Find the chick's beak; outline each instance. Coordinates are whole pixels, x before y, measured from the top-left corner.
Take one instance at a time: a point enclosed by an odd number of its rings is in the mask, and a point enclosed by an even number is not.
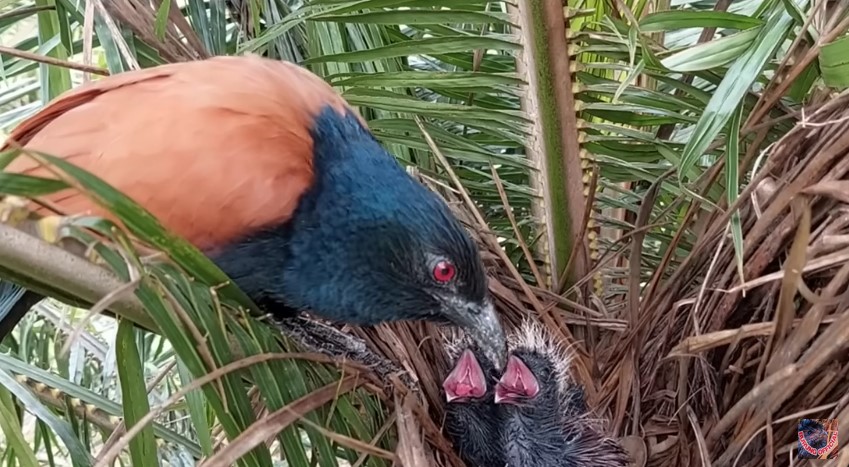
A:
[[[514,355],[511,355],[507,362],[507,366],[501,378],[498,382],[495,389],[495,403],[498,404],[503,402],[510,403],[515,397],[520,396],[531,398],[536,396],[539,392],[539,383],[533,373],[524,362]]]
[[[488,301],[482,305],[469,304],[467,308],[456,314],[455,324],[461,327],[474,339],[485,356],[491,360],[499,371],[504,367],[506,360],[506,337],[493,305]]]
[[[483,371],[472,351],[467,348],[461,355],[454,368],[442,384],[446,394],[446,401],[450,403],[454,400],[467,397],[478,398],[483,397],[486,392],[486,379]]]

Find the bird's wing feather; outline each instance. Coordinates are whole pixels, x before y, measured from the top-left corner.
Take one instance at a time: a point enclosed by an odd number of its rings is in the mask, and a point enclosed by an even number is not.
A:
[[[8,139],[24,147],[63,158],[105,180],[153,213],[168,228],[203,249],[219,247],[253,230],[287,221],[313,178],[311,126],[315,115],[328,105],[340,112],[350,111],[343,99],[320,78],[293,64],[249,56],[241,57],[219,57],[118,74],[68,92],[16,128]],[[84,195],[66,190],[44,198],[68,214],[108,215]],[[20,156],[6,170],[52,178],[52,174],[28,157]]]

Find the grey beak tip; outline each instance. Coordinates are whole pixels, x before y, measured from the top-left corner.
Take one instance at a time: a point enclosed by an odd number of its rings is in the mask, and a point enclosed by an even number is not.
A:
[[[486,342],[480,342],[479,344],[487,349],[488,356],[499,370],[502,370],[506,364],[507,345],[505,336],[502,329],[498,329],[497,331],[485,337]]]
[[[505,368],[506,362],[505,352],[498,352],[497,355],[493,355],[493,360],[498,371],[502,371]]]
[[[462,313],[454,322],[466,331],[476,341],[478,346],[500,371],[506,365],[507,343],[506,335],[495,310],[491,302],[487,302],[479,308],[477,313]]]

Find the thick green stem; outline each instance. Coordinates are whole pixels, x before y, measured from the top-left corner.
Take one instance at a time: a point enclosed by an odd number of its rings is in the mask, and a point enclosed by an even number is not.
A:
[[[517,58],[517,68],[529,83],[529,89],[523,100],[523,107],[533,121],[533,134],[526,146],[528,157],[536,163],[539,171],[532,176],[532,185],[540,192],[541,200],[534,205],[534,213],[545,233],[540,249],[546,260],[551,283],[556,284],[564,273],[568,276],[567,284],[585,276],[589,268],[585,248],[575,241],[582,236],[586,201],[580,157],[579,135],[574,97],[572,93],[573,84],[562,3],[558,0],[520,0],[514,12],[521,27],[520,38],[524,46],[524,53]],[[571,262],[572,250],[578,247]],[[562,270],[569,264],[569,271]]]

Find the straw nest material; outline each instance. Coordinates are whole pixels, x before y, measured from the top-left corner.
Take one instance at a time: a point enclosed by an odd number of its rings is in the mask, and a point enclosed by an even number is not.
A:
[[[669,466],[685,465],[742,466],[764,465],[769,457],[775,466],[796,464],[797,426],[801,418],[849,420],[849,290],[849,93],[805,115],[791,132],[766,150],[738,201],[731,207],[741,214],[743,253],[741,278],[729,225],[732,209],[713,210],[689,257],[677,259],[677,268],[651,280],[638,299],[600,305],[598,300],[585,299],[576,304],[537,287],[528,286],[484,236],[478,236],[490,274],[490,288],[508,330],[529,316],[540,321],[579,353],[573,369],[576,378],[587,386],[588,401],[636,458],[636,465]],[[354,331],[374,349],[410,372],[422,389],[406,409],[416,417],[418,431],[400,433],[405,448],[416,441],[421,465],[461,465],[440,433],[443,405],[440,384],[448,370],[444,355],[444,329],[421,323],[401,323]],[[469,206],[450,193],[446,196],[473,230],[485,232]],[[847,466],[847,455],[821,465]],[[601,310],[617,310],[612,317]]]

